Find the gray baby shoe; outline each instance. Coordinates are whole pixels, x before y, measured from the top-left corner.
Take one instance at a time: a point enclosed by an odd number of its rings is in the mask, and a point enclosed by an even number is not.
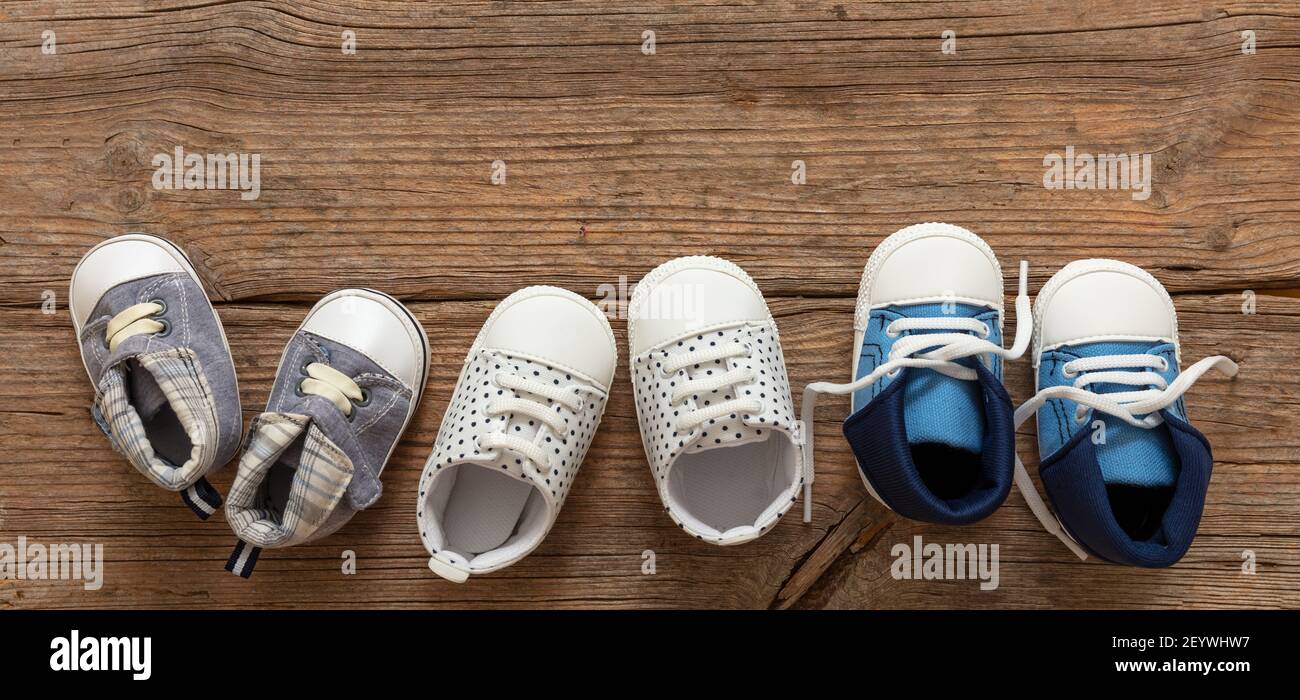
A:
[[[235,369],[221,324],[191,263],[177,246],[163,239],[145,234],[128,234],[106,240],[92,248],[77,265],[70,280],[69,305],[84,365],[96,392],[91,414],[112,445],[140,472],[160,487],[181,493],[182,501],[205,520],[221,505],[221,498],[204,476],[231,459],[239,446],[242,422]]]
[[[429,364],[428,340],[420,324],[400,302],[385,294],[365,289],[344,289],[329,294],[313,307],[284,350],[265,411],[253,419],[226,507],[227,520],[240,540],[225,568],[247,579],[262,548],[281,548],[321,539],[339,529],[357,512],[373,504],[381,495],[380,474],[414,413],[423,390]]]

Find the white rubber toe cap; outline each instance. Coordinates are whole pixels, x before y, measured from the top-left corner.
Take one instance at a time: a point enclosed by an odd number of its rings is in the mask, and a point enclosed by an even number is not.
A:
[[[1041,290],[1035,303],[1037,325],[1035,361],[1043,350],[1067,344],[1113,340],[1143,340],[1177,342],[1176,313],[1171,299],[1162,285],[1147,272],[1133,265],[1115,260],[1091,259],[1071,262],[1055,274]]]
[[[635,357],[666,342],[682,337],[698,330],[735,323],[768,321],[771,316],[762,294],[747,273],[733,263],[719,258],[703,256],[695,256],[675,259],[661,265],[646,275],[637,286],[628,310],[630,353]]]
[[[69,294],[70,311],[78,330],[85,325],[90,314],[106,292],[122,283],[155,275],[190,270],[189,265],[179,249],[162,239],[144,234],[128,234],[110,239],[95,246],[79,262],[72,275]]]
[[[368,357],[418,394],[422,389],[427,362],[423,334],[414,320],[395,299],[374,291],[362,289],[343,289],[327,295],[310,312],[300,329],[345,345]]]
[[[870,309],[891,304],[952,300],[987,304],[1001,309],[1003,293],[1002,275],[999,263],[989,246],[975,234],[958,226],[941,223],[923,223],[903,228],[886,238],[872,254],[864,271],[858,306],[858,326],[863,328]]]
[[[570,291],[556,287],[534,286],[517,291],[500,303],[483,329],[481,341],[484,348],[523,355],[539,359],[556,368],[570,368],[598,382],[607,390],[611,386],[617,360],[617,349],[612,330],[604,314],[591,302]]]

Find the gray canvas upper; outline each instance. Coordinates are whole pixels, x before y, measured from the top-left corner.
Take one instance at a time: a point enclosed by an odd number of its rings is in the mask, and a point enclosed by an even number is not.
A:
[[[97,393],[91,414],[113,444],[140,472],[158,485],[174,492],[189,488],[213,469],[228,463],[239,447],[242,421],[234,367],[215,313],[202,289],[186,272],[155,275],[122,283],[105,292],[89,316],[79,338],[85,363]],[[164,304],[163,312],[153,317],[167,326],[163,332],[130,336],[110,352],[105,339],[105,328],[114,315],[133,305],[152,301]]]
[[[236,480],[227,497],[227,518],[239,538],[259,547],[283,547],[323,538],[340,528],[358,511],[374,503],[382,493],[380,473],[407,420],[414,391],[369,358],[347,346],[301,330],[289,342],[264,412],[253,420]],[[362,403],[354,403],[350,417],[328,399],[299,391],[308,363],[323,363],[351,378],[369,397]]]

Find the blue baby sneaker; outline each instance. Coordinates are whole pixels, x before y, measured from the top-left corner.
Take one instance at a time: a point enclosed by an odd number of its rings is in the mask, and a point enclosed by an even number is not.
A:
[[[1030,344],[1029,301],[1025,291],[1026,264],[1021,262],[1016,338],[1011,349],[1003,349],[1003,281],[1000,265],[988,245],[971,231],[949,224],[927,223],[907,227],[887,237],[869,258],[860,288],[854,326],[853,382],[846,384],[815,383],[804,389],[803,425],[811,426],[816,393],[852,394],[851,412],[842,429],[855,455],[863,481],[872,495],[899,514],[917,520],[946,524],[966,524],[987,517],[1004,501],[1012,484],[1014,467],[1014,433],[1010,400],[1002,384],[1002,361],[1020,357]],[[811,434],[808,430],[805,448],[811,461]]]
[[[1037,412],[1041,480],[1056,515],[1049,511],[1017,458],[1016,482],[1041,522],[1083,559],[1089,552],[1109,561],[1147,567],[1169,567],[1185,554],[1197,530],[1211,473],[1212,457],[1208,440],[1189,423],[1181,395],[1210,368],[1235,376],[1237,365],[1224,356],[1207,357],[1181,373],[1175,308],[1163,285],[1142,269],[1120,261],[1093,259],[1072,262],[1055,274],[1041,290],[1036,302],[1034,362],[1038,393],[1015,413],[1017,427]]]

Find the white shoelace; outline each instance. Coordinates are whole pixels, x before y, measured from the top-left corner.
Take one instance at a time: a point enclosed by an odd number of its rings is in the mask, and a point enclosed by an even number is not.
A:
[[[351,416],[354,402],[368,403],[368,395],[349,377],[328,365],[313,361],[305,366],[308,376],[299,383],[300,393],[314,395],[329,399],[346,416]]]
[[[519,393],[544,398],[575,413],[581,409],[584,399],[581,392],[596,393],[594,389],[575,384],[564,386],[543,383],[505,372],[498,372],[492,380],[496,385]],[[489,451],[491,459],[496,459],[495,450],[502,449],[513,451],[527,460],[528,464],[523,465],[526,470],[531,470],[533,478],[540,483],[551,468],[550,460],[544,449],[533,442],[506,432],[507,424],[497,431],[480,436],[477,441],[480,448]],[[519,414],[535,419],[550,428],[561,440],[565,440],[568,432],[568,420],[562,416],[554,405],[546,405],[535,399],[513,396],[494,399],[485,410],[486,415]]]
[[[107,324],[105,332],[105,340],[110,352],[114,351],[124,340],[135,335],[159,333],[165,330],[167,325],[150,317],[163,313],[165,309],[163,305],[155,302],[145,302],[130,306],[117,314]]]
[[[684,402],[686,398],[751,382],[756,378],[755,372],[748,368],[738,368],[715,374],[708,373],[701,377],[688,380],[675,387],[669,402],[674,405]],[[739,341],[678,354],[664,360],[659,371],[666,379],[685,368],[699,369],[702,364],[736,357],[749,356],[749,349]],[[761,402],[754,399],[742,399],[738,397],[697,408],[678,417],[675,427],[678,432],[688,433],[708,421],[734,413],[745,413],[754,414],[763,412]]]
[[[985,324],[975,319],[964,317],[903,318],[890,323],[885,332],[892,337],[908,330],[941,330],[950,332],[915,334],[901,339],[893,344],[887,361],[868,374],[850,383],[815,382],[805,386],[801,411],[801,422],[803,426],[805,475],[804,488],[804,522],[811,522],[811,488],[814,477],[813,455],[815,406],[818,394],[850,394],[873,384],[886,376],[894,376],[904,368],[927,368],[956,379],[974,381],[978,376],[975,370],[956,363],[959,359],[988,354],[1011,360],[1021,357],[1028,348],[1032,337],[1031,305],[1027,292],[1027,261],[1021,261],[1016,309],[1016,332],[1013,347],[1006,349],[985,339],[992,332]],[[930,348],[934,350],[914,355]]]
[[[1050,399],[1067,399],[1078,403],[1075,420],[1080,423],[1086,418],[1087,408],[1103,412],[1138,428],[1151,429],[1163,423],[1163,418],[1156,412],[1176,402],[1206,371],[1216,369],[1229,377],[1236,376],[1238,365],[1226,356],[1213,356],[1202,359],[1178,375],[1172,383],[1167,383],[1162,376],[1150,370],[1164,371],[1168,362],[1159,356],[1127,354],[1084,358],[1066,363],[1062,370],[1067,376],[1076,376],[1073,386],[1057,386],[1044,389],[1020,406],[1015,412],[1014,425],[1017,429]],[[1015,462],[1015,481],[1030,508],[1046,530],[1053,534],[1081,559],[1087,559],[1087,554],[1066,530],[1045,503],[1017,454]],[[1114,384],[1155,388],[1099,394],[1083,388],[1095,384]]]

